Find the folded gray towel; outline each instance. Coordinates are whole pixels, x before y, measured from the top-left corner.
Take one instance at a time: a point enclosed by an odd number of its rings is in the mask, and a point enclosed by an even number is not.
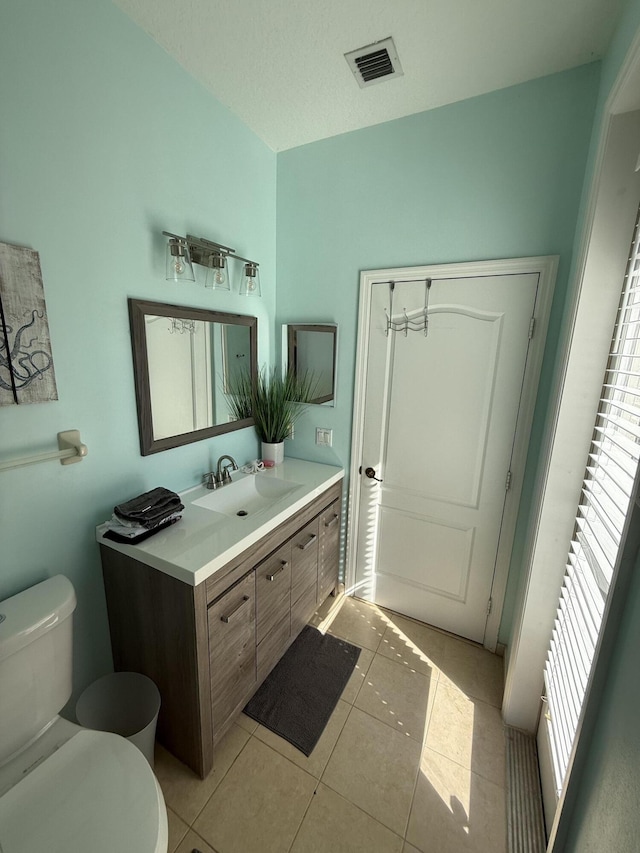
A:
[[[139,523],[147,528],[154,527],[169,516],[184,509],[179,497],[176,493],[163,487],[158,487],[114,507],[114,513],[122,519]]]

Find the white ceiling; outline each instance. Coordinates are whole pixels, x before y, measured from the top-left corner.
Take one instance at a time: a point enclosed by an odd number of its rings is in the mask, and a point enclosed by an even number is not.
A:
[[[113,1],[276,152],[331,136],[441,106],[586,63],[601,57],[607,49],[623,0],[345,0],[119,0]],[[343,54],[392,35],[405,75],[361,89],[351,73]]]

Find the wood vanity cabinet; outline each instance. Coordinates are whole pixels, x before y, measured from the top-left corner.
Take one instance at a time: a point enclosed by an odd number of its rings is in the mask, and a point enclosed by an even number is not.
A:
[[[256,574],[258,613],[256,644],[255,651],[258,681],[262,681],[280,658],[288,646],[291,638],[291,603],[290,596],[292,568],[291,563],[291,543],[288,542],[257,567]]]
[[[317,607],[319,535],[319,518],[316,517],[292,538],[292,571],[291,612],[292,630],[296,636],[308,621]]]
[[[208,609],[209,673],[215,673],[215,681],[211,680],[211,701],[213,730],[224,725],[229,717],[248,694],[255,690],[257,677],[255,648],[256,642],[256,572],[252,571],[214,602]]]
[[[320,604],[337,585],[338,581],[341,522],[341,500],[337,499],[322,513],[318,520],[319,524],[318,586],[317,600]]]
[[[160,690],[162,702],[158,723],[157,740],[204,779],[213,766],[213,751],[245,705],[328,594],[337,588],[342,483],[338,482],[195,588],[104,544],[100,544],[115,670],[142,672],[154,680]]]

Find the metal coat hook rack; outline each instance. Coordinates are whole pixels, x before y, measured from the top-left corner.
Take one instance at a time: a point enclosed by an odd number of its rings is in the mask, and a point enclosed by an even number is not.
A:
[[[389,281],[389,310],[385,308],[386,320],[386,326],[385,333],[388,337],[390,331],[397,332],[404,332],[405,338],[409,331],[422,331],[426,337],[428,334],[428,302],[432,279],[420,279],[403,281],[402,283],[420,283],[424,282],[425,288],[425,297],[424,308],[417,316],[409,317],[404,307],[402,311],[402,320],[393,320],[393,302],[396,281]]]

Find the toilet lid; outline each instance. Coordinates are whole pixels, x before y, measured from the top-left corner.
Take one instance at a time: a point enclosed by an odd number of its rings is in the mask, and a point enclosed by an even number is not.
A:
[[[166,812],[155,778],[144,756],[124,738],[111,734],[86,730],[81,730],[0,798],[0,850],[4,853],[33,853],[40,850],[49,853],[113,853],[117,851],[135,851],[139,853],[156,853]]]

